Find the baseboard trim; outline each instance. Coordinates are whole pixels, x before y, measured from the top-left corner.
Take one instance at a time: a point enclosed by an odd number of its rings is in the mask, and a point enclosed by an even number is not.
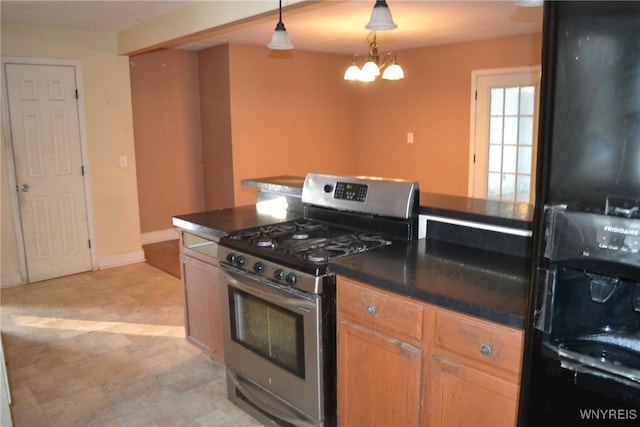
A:
[[[114,255],[99,257],[98,262],[98,268],[99,270],[111,268],[145,261],[144,252],[141,248],[140,250]]]
[[[7,288],[22,285],[22,279],[20,273],[16,272],[4,274],[0,277],[0,288]]]
[[[160,230],[141,234],[141,241],[142,245],[157,243],[171,240],[175,240],[179,238],[179,234],[178,229],[172,228],[170,229]]]

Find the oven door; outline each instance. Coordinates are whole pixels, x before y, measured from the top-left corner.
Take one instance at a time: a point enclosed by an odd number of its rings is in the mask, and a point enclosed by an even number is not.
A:
[[[279,286],[264,279],[228,265],[220,264],[222,289],[222,309],[224,329],[224,348],[229,380],[234,384],[228,384],[231,400],[246,408],[247,402],[260,412],[269,414],[273,418],[297,425],[321,425],[324,415],[321,353],[322,349],[321,319],[322,301],[319,295],[303,293],[293,289]]]

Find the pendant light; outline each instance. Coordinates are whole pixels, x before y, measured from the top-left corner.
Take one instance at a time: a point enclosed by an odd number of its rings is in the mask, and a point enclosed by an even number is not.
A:
[[[372,31],[383,31],[396,29],[397,27],[392,18],[391,13],[387,4],[386,0],[376,0],[375,4],[372,11],[369,23],[365,25],[365,29]]]
[[[282,0],[279,0],[279,20],[276,26],[275,30],[273,34],[270,42],[267,47],[274,50],[289,50],[294,48],[293,44],[292,44],[286,31],[286,29],[282,20]]]

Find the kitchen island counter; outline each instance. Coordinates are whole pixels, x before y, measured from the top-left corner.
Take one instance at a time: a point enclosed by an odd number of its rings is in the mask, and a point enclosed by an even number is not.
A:
[[[427,239],[421,239],[413,242],[394,243],[387,247],[347,257],[339,258],[331,262],[329,269],[334,273],[418,300],[520,329],[524,328],[524,321],[529,274],[529,259]]]
[[[457,219],[465,221],[478,222],[485,224],[523,230],[531,230],[532,226],[534,206],[530,204],[481,199],[421,192],[420,197],[420,215],[437,216]]]
[[[280,193],[301,196],[305,178],[294,176],[285,175],[281,176],[277,176],[262,178],[245,179],[241,181],[241,186],[256,188],[261,191]]]
[[[517,328],[523,328],[529,275],[529,257],[508,252],[502,253],[468,245],[473,240],[468,233],[468,228],[462,227],[449,234],[462,233],[463,239],[452,239],[448,242],[430,238],[409,242],[396,242],[387,247],[364,253],[337,259],[330,264],[330,271],[363,282],[412,298]],[[531,227],[529,206],[525,204],[518,208],[514,204],[494,203],[486,202],[480,207],[477,200],[421,193],[421,214],[438,215],[487,223],[498,221],[499,225],[527,230]],[[181,229],[217,240],[227,232],[301,218],[303,213],[295,211],[284,211],[277,215],[262,214],[256,204],[239,207],[173,216],[173,225]],[[502,232],[491,235],[481,235],[482,239],[502,244]],[[528,245],[528,237],[522,237],[520,246]],[[462,240],[467,244],[457,244],[456,240]],[[435,206],[424,206],[430,202]],[[509,212],[503,212],[505,206]],[[520,254],[527,251],[515,251]]]
[[[172,224],[180,229],[204,236],[213,238],[217,241],[219,238],[232,231],[271,224],[279,222],[294,220],[302,217],[301,213],[281,210],[273,213],[262,212],[257,205],[249,205],[244,206],[173,216]]]
[[[525,203],[518,203],[471,198],[467,197],[433,193],[421,192],[419,200],[420,206],[419,211],[420,215],[451,218],[465,221],[478,222],[485,224],[524,230],[532,230],[533,205]],[[264,193],[275,193],[297,197],[301,196],[305,177],[285,175],[269,177],[246,179],[241,181],[242,186],[255,188]]]

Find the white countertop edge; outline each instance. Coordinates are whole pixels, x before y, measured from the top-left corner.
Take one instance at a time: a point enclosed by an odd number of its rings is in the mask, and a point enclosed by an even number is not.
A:
[[[422,238],[426,237],[427,225],[427,221],[434,221],[474,228],[491,231],[508,234],[526,237],[532,237],[532,231],[488,224],[478,222],[461,220],[439,216],[431,215],[419,215],[419,219],[418,238]]]

